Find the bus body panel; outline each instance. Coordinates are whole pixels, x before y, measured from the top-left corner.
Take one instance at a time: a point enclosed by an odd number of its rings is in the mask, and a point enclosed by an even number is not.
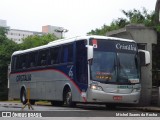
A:
[[[83,100],[81,99],[80,98],[81,94],[80,90],[74,81],[67,76],[67,75],[62,72],[58,70],[52,69],[48,69],[50,70],[46,70],[29,72],[15,73],[10,75],[10,85],[15,87],[10,87],[11,94],[13,98],[19,98],[20,96],[20,91],[23,86],[25,86],[25,88],[30,88],[31,93],[30,95],[30,99],[41,100],[53,100],[62,101],[63,99],[63,90],[65,86],[65,85],[69,85],[71,87],[73,95],[73,100],[76,101]],[[22,81],[16,79],[18,79],[17,75],[18,76],[23,76],[26,75],[31,75],[31,81],[23,81],[25,79],[21,78]]]

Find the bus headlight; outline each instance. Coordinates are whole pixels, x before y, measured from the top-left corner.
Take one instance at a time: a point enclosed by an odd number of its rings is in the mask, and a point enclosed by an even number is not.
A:
[[[102,87],[99,86],[95,84],[91,84],[90,87],[92,90],[96,90],[103,91]]]
[[[134,88],[132,92],[140,92],[141,90],[141,88]]]

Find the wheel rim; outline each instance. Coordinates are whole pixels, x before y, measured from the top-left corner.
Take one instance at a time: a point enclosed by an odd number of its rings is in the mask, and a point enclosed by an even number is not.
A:
[[[71,99],[71,92],[68,92],[66,95],[66,105],[70,105]]]
[[[26,96],[25,91],[23,91],[22,98],[22,102],[25,102],[26,100]]]

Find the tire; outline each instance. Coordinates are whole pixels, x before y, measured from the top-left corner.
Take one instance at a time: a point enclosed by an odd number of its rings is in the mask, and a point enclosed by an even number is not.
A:
[[[66,91],[64,93],[63,99],[64,101],[64,105],[70,107],[75,107],[76,105],[76,103],[72,101],[72,93],[70,88],[66,89]]]
[[[26,90],[24,88],[21,90],[20,99],[22,104],[26,104],[27,102]]]

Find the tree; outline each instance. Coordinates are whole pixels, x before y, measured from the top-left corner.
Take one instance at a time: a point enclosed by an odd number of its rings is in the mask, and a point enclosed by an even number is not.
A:
[[[127,11],[123,10],[121,11],[125,16],[125,18],[119,18],[115,20],[113,20],[109,26],[105,25],[103,25],[100,29],[96,28],[95,30],[92,30],[86,34],[100,35],[104,35],[108,32],[110,31],[119,29],[124,27],[128,24],[134,23],[137,24],[144,24],[144,25],[149,27],[153,27],[158,31],[160,31],[160,25],[155,23],[155,19],[156,15],[154,11],[149,13],[148,12],[144,7],[142,10],[142,11],[134,9],[132,10]]]
[[[59,39],[53,34],[42,34],[44,35],[39,36],[41,35],[36,35],[28,36],[28,37],[23,39],[23,41],[20,45],[21,50],[22,49],[26,49],[35,47],[39,46],[44,45],[50,42]]]
[[[18,45],[14,42],[8,39],[6,35],[7,29],[3,27],[0,27],[0,43],[1,41],[0,48],[0,84],[1,88],[0,86],[1,90],[0,88],[1,93],[0,96],[0,100],[4,100],[8,98],[7,94],[6,90],[7,92],[7,81],[8,65],[10,62],[12,53],[17,50],[19,49]]]

